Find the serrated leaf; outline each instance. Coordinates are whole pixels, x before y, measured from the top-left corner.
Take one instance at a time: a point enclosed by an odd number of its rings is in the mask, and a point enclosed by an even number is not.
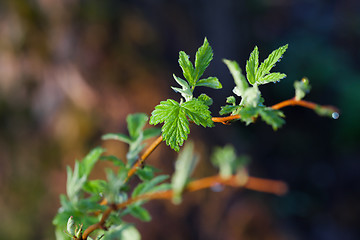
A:
[[[211,88],[216,89],[221,89],[222,87],[222,85],[219,80],[215,77],[209,77],[205,79],[199,79],[201,80],[197,81],[196,86],[202,86]]]
[[[182,109],[183,108],[186,115],[192,121],[196,124],[198,125],[202,125],[204,127],[211,127],[214,125],[212,120],[211,119],[211,113],[208,106],[204,104],[204,102],[197,99],[193,99],[191,100],[181,104]]]
[[[131,215],[143,221],[147,222],[151,220],[151,216],[149,212],[147,210],[140,206],[136,205],[133,204],[128,207],[129,210]]]
[[[212,48],[211,48],[207,39],[205,37],[203,45],[200,47],[196,53],[195,62],[195,70],[193,80],[195,81],[193,86],[194,86],[197,80],[201,77],[208,66],[213,57],[213,53]]]
[[[193,99],[184,103],[180,104],[172,99],[168,99],[167,101],[163,101],[157,106],[155,108],[150,119],[150,124],[155,125],[159,123],[164,123],[162,130],[162,135],[167,145],[168,145],[177,152],[187,138],[190,131],[189,126],[189,122],[187,117],[197,125],[201,125],[205,127],[209,127],[213,126],[213,124],[208,106],[201,101],[197,99]]]
[[[232,113],[242,107],[238,105],[224,105],[226,106],[222,106],[220,111],[219,114],[222,115],[226,115]]]
[[[241,121],[245,122],[247,126],[248,125],[254,122],[254,121],[258,115],[258,107],[245,107],[241,109],[239,113],[241,116]]]
[[[212,98],[207,95],[203,93],[204,94],[201,94],[198,98],[198,100],[202,101],[205,105],[210,106],[214,103],[213,102]]]
[[[266,75],[270,73],[270,71],[279,60],[280,62],[280,60],[287,49],[288,48],[288,44],[285,45],[273,51],[264,61],[260,66],[257,73],[256,79],[260,80]]]
[[[246,66],[247,78],[250,84],[255,84],[256,80],[256,76],[258,68],[259,60],[259,53],[258,48],[256,45],[254,49],[250,55],[249,59],[247,62]]]
[[[285,120],[283,119],[284,115],[280,110],[276,110],[269,108],[260,108],[259,111],[258,111],[261,117],[267,124],[271,125],[274,130],[276,130],[280,127],[285,123]]]
[[[267,75],[266,75],[258,80],[257,83],[262,84],[264,84],[272,82],[277,82],[285,78],[286,78],[286,74],[281,73],[277,72],[273,73],[271,73]]]
[[[175,163],[175,171],[172,177],[171,184],[172,184],[173,194],[173,202],[177,204],[181,202],[181,194],[186,186],[187,182],[193,171],[198,161],[198,157],[193,154],[194,145],[191,141],[190,143],[188,143],[180,153],[178,158]]]
[[[236,86],[233,91],[237,96],[241,96],[245,93],[244,92],[249,86],[246,80],[244,75],[242,73],[241,69],[236,61],[232,61],[225,59],[223,59],[223,61],[227,66],[229,70],[232,75],[235,82]]]
[[[168,145],[177,152],[180,147],[187,138],[190,131],[189,127],[189,123],[186,117],[185,113],[184,108],[181,107],[179,103],[171,99],[166,100],[168,101],[163,101],[157,106],[155,108],[150,119],[150,124],[155,125],[159,123],[164,123],[162,130],[162,135],[167,145]]]
[[[130,137],[124,134],[120,133],[109,133],[107,134],[106,134],[102,136],[102,140],[115,140],[127,143],[128,144],[130,144],[132,140],[131,139]]]
[[[148,116],[146,114],[142,113],[137,113],[135,114],[129,114],[127,117],[126,122],[127,120],[127,125],[130,137],[132,138],[130,139],[135,139],[139,136],[148,120]]]
[[[185,52],[181,51],[179,53],[179,59],[178,61],[181,68],[182,68],[183,74],[185,78],[190,84],[192,86],[194,86],[196,82],[193,77],[195,71],[193,65],[189,59],[189,57]],[[179,84],[181,85],[180,82]]]

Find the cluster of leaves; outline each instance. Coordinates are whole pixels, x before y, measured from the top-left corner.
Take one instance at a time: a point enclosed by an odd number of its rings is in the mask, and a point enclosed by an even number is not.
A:
[[[234,115],[239,114],[241,117],[241,121],[245,122],[247,125],[254,122],[257,118],[259,116],[275,130],[282,126],[285,122],[283,118],[285,116],[281,111],[272,109],[263,105],[264,100],[261,96],[261,93],[258,86],[272,82],[277,82],[286,77],[285,74],[277,72],[270,73],[271,69],[275,66],[276,63],[280,61],[288,46],[287,44],[275,50],[259,65],[259,52],[257,46],[250,55],[250,57],[246,65],[246,78],[242,73],[241,69],[236,61],[233,61],[225,59],[224,62],[227,66],[234,79],[236,86],[233,90],[234,94],[241,98],[240,104],[236,104],[236,100],[234,96],[227,97],[227,102],[229,104],[222,107],[220,113],[221,115],[230,114]]]
[[[143,221],[151,221],[151,214],[142,206],[150,199],[146,196],[157,193],[171,192],[174,204],[180,203],[184,192],[190,181],[191,175],[199,158],[194,153],[194,147],[193,143],[188,143],[180,153],[175,163],[175,171],[172,176],[157,174],[158,170],[148,165],[140,169],[136,169],[135,174],[138,178],[138,184],[131,188],[127,181],[139,160],[139,154],[145,146],[144,140],[161,135],[163,141],[177,152],[188,137],[190,123],[211,128],[214,124],[209,107],[212,103],[212,99],[204,93],[196,97],[193,93],[196,87],[207,87],[218,89],[223,87],[216,77],[201,78],[213,57],[213,52],[206,38],[203,45],[196,51],[194,66],[185,52],[180,52],[178,61],[185,79],[173,75],[174,79],[182,87],[171,87],[182,96],[179,101],[169,99],[160,103],[151,114],[150,121],[147,115],[142,113],[132,114],[127,117],[128,135],[120,133],[111,133],[103,136],[102,140],[116,140],[129,145],[125,162],[113,155],[103,155],[107,151],[100,147],[96,147],[81,161],[76,161],[73,169],[67,167],[67,195],[60,195],[61,206],[53,221],[56,228],[56,236],[58,240],[68,239],[68,235],[74,239],[82,239],[83,230],[94,224],[101,224],[89,239],[113,240],[111,239],[134,240],[140,239],[140,235],[135,226],[124,221],[123,216],[130,215]],[[247,124],[253,123],[259,116],[276,130],[284,124],[282,112],[263,105],[264,101],[258,86],[283,79],[286,75],[278,72],[270,73],[271,69],[279,62],[287,48],[287,44],[274,51],[259,65],[259,52],[256,46],[246,64],[246,78],[243,74],[237,62],[228,60],[224,60],[232,75],[236,84],[233,93],[242,99],[237,105],[235,96],[227,97],[227,105],[221,108],[220,114],[240,115],[239,119]],[[239,157],[235,154],[234,147],[228,145],[222,148],[216,148],[211,158],[212,162],[219,170],[219,174],[223,180],[235,175],[240,179],[247,178],[246,167],[249,158]],[[114,166],[106,170],[106,180],[100,179],[90,180],[89,175],[98,161],[110,161]],[[307,79],[295,83],[295,100],[300,101],[311,88]],[[319,107],[314,110],[323,115],[329,115],[330,109]],[[144,129],[148,122],[153,125],[163,123],[162,129],[151,127]],[[105,211],[110,206],[112,211],[104,219]]]
[[[84,229],[100,221],[102,216],[100,213],[106,210],[107,206],[100,204],[101,200],[106,199],[108,203],[115,204],[125,203],[130,199],[140,199],[126,205],[126,207],[118,211],[112,212],[107,221],[104,229],[98,229],[94,235],[97,239],[110,240],[114,239],[131,240],[140,239],[140,234],[134,226],[122,220],[124,216],[129,214],[143,221],[151,221],[151,215],[143,206],[148,200],[140,198],[146,194],[173,190],[173,203],[180,203],[182,194],[188,183],[191,175],[198,161],[198,157],[194,153],[194,147],[192,143],[187,144],[179,156],[175,163],[175,171],[170,182],[164,182],[169,179],[169,175],[156,175],[157,169],[148,165],[143,168],[136,171],[139,181],[137,185],[131,189],[125,180],[130,169],[134,163],[133,156],[134,152],[139,153],[137,149],[145,147],[144,140],[158,135],[161,132],[152,128],[143,129],[148,118],[145,114],[140,113],[128,116],[127,120],[129,133],[129,136],[119,133],[115,134],[107,134],[103,136],[103,140],[116,140],[129,144],[128,159],[125,163],[115,156],[104,155],[105,149],[98,147],[94,148],[84,159],[75,162],[74,169],[67,167],[67,195],[61,195],[60,200],[61,206],[52,223],[56,226],[56,236],[58,240],[71,238],[80,239]],[[110,161],[115,166],[111,169],[106,169],[107,180],[98,179],[94,180],[89,180],[89,175],[98,161]],[[215,165],[223,169],[226,164],[218,161]],[[222,153],[229,155],[227,148]],[[233,148],[230,155],[234,156]],[[219,158],[217,151],[215,158]],[[94,238],[88,237],[88,239],[96,239]]]

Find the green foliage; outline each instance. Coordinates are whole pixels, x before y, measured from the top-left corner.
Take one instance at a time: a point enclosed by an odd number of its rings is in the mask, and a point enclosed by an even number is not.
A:
[[[145,146],[143,143],[143,141],[156,136],[160,135],[160,130],[156,128],[148,128],[143,130],[148,120],[148,116],[143,113],[137,113],[135,114],[129,114],[127,118],[127,124],[129,136],[121,133],[111,133],[103,135],[102,138],[104,140],[115,140],[123,142],[129,144],[129,150],[126,156],[128,161],[127,164],[128,167],[132,166],[139,156],[139,154]]]
[[[189,178],[191,175],[198,161],[198,157],[197,156],[193,154],[194,146],[192,142],[189,142],[185,147],[180,153],[178,158],[175,163],[175,171],[172,177],[172,181],[171,181],[173,193],[173,202],[178,205],[181,201],[181,195],[188,182]]]
[[[211,160],[214,166],[218,167],[220,170],[220,176],[225,179],[230,177],[231,175],[236,174],[236,172],[245,167],[249,162],[249,158],[245,156],[239,157],[236,154],[234,147],[231,145],[227,145],[223,147],[219,147],[215,148],[211,158]]]
[[[151,220],[151,215],[144,206],[151,196],[160,196],[165,193],[172,198],[173,203],[177,204],[181,202],[183,193],[190,182],[190,178],[199,159],[194,153],[194,146],[192,142],[187,143],[179,154],[175,164],[175,170],[169,183],[169,174],[157,174],[159,170],[149,165],[138,167],[145,161],[142,156],[139,162],[139,154],[145,147],[144,140],[161,135],[166,144],[178,152],[190,133],[190,123],[205,127],[213,127],[214,123],[209,108],[213,102],[212,98],[201,92],[197,98],[193,94],[195,87],[208,87],[219,90],[222,86],[216,77],[201,78],[213,58],[213,52],[206,37],[203,44],[197,51],[194,64],[189,60],[189,56],[184,51],[179,53],[179,64],[182,70],[185,80],[173,75],[174,79],[181,87],[172,87],[176,92],[180,93],[182,97],[179,102],[172,99],[160,102],[152,112],[149,123],[153,125],[163,124],[161,129],[151,127],[144,129],[149,119],[145,113],[128,114],[127,121],[128,136],[122,133],[111,133],[103,135],[102,140],[116,140],[129,145],[125,163],[117,156],[105,155],[105,149],[96,147],[80,161],[75,161],[74,168],[67,166],[67,195],[60,195],[61,207],[53,220],[57,240],[74,239],[82,239],[83,230],[105,219],[101,227],[92,232],[89,240],[95,239],[110,240],[120,239],[125,240],[140,240],[140,235],[135,226],[124,221],[124,217],[128,215],[147,222]],[[227,97],[225,106],[221,107],[220,114],[240,115],[233,118],[241,121],[247,125],[256,121],[259,117],[276,131],[285,123],[283,112],[264,105],[264,101],[258,86],[266,83],[279,81],[287,75],[270,71],[281,58],[287,48],[286,45],[275,50],[259,65],[259,52],[256,46],[246,64],[246,78],[236,61],[224,60],[235,82],[233,93],[241,99],[239,103],[234,95]],[[250,160],[246,157],[240,157],[236,155],[234,146],[229,145],[215,149],[211,158],[212,163],[218,168],[220,176],[225,179],[235,175],[240,181],[247,178],[246,166]],[[112,164],[111,168],[105,169],[106,179],[89,179],[90,174],[99,160],[108,162]],[[311,88],[307,79],[294,83],[295,91],[295,100],[301,100]],[[316,105],[315,111],[319,114],[337,118],[338,114],[332,108]],[[129,184],[128,180],[134,173],[137,177],[137,182]],[[103,212],[110,207],[113,211],[106,216]],[[99,204],[105,199],[108,206]]]
[[[294,82],[295,94],[295,98],[296,100],[300,100],[305,97],[305,96],[311,89],[311,85],[310,87],[309,80],[306,78],[304,78],[300,81],[296,81]]]
[[[159,123],[164,123],[162,129],[162,135],[168,146],[178,152],[180,147],[187,138],[190,132],[189,125],[189,120],[193,121],[195,124],[204,126],[205,127],[212,127],[213,123],[211,119],[210,111],[208,110],[208,106],[202,100],[194,99],[183,103],[179,103],[171,99],[166,100],[168,101],[163,101],[157,106],[155,108],[150,119],[150,124],[155,125]]]

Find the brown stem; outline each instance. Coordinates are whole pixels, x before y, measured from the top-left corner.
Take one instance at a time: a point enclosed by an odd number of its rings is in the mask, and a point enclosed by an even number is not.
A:
[[[163,139],[163,137],[161,136],[159,136],[145,151],[138,159],[137,161],[132,167],[129,171],[127,177],[124,182],[127,182],[135,173],[140,166],[141,168],[141,166],[150,154],[159,146]]]
[[[218,184],[235,187],[241,187],[257,191],[282,195],[287,192],[287,184],[281,181],[265,179],[254,177],[247,177],[246,181],[239,181],[239,176],[234,175],[229,177],[225,179],[218,175],[208,177],[193,181],[188,184],[184,192],[192,192],[212,187]],[[111,212],[120,209],[124,208],[135,202],[142,200],[167,199],[171,199],[173,196],[173,190],[161,191],[163,192],[148,193],[131,198],[124,202],[116,205],[112,205],[104,212],[102,217],[99,222],[88,227],[84,232],[81,239],[86,240],[90,233],[91,233],[97,229],[105,229],[105,223]]]

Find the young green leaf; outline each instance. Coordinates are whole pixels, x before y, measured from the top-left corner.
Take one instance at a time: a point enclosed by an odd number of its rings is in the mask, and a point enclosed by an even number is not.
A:
[[[127,125],[130,137],[133,139],[135,139],[139,136],[148,120],[148,116],[146,114],[142,113],[135,113],[137,114],[132,114],[128,115],[126,121],[127,121]]]
[[[208,41],[205,37],[203,45],[199,48],[196,54],[195,63],[194,82],[189,84],[193,85],[191,86],[195,86],[196,83],[200,78],[201,77],[208,66],[213,57],[213,52],[211,46],[210,46]]]
[[[223,59],[223,61],[227,66],[235,82],[236,86],[233,91],[235,94],[239,96],[243,96],[245,91],[249,86],[237,62],[236,61],[232,61],[225,59]]]
[[[260,84],[264,84],[272,82],[277,82],[285,78],[286,78],[286,74],[281,73],[277,72],[273,73],[271,73],[257,80],[257,83]]]
[[[284,115],[280,110],[276,110],[269,108],[259,108],[259,113],[261,117],[267,124],[271,125],[274,130],[276,130],[282,126],[285,122],[284,118],[283,120]]]
[[[214,103],[213,102],[212,98],[207,95],[203,93],[204,94],[201,94],[198,98],[198,100],[202,101],[205,105],[210,106]]]
[[[151,220],[151,216],[149,212],[145,209],[142,207],[135,204],[128,206],[128,210],[129,209],[131,215],[141,220],[142,221],[149,222]]]
[[[123,223],[124,224],[118,225],[113,225],[106,231],[101,239],[102,240],[119,240],[117,239],[126,240],[141,240],[141,236],[137,229],[133,226],[132,225]]]
[[[95,164],[99,159],[100,155],[106,150],[100,147],[95,147],[80,163],[79,168],[79,172],[80,176],[86,175],[84,176],[88,177],[91,171]]]
[[[259,53],[258,48],[256,45],[255,47],[251,54],[250,55],[249,59],[247,62],[246,66],[247,78],[250,84],[254,85],[256,81],[256,76],[258,68],[259,60]]]
[[[222,87],[222,85],[219,80],[215,77],[209,77],[205,79],[199,79],[201,80],[197,81],[196,86],[202,86],[211,88],[216,89],[221,89]]]
[[[306,78],[304,78],[300,81],[296,81],[294,82],[295,94],[295,98],[296,100],[300,100],[305,97],[305,96],[311,89],[311,85],[310,87],[309,80]]]
[[[188,83],[184,80],[178,77],[174,74],[173,75],[173,76],[176,81],[182,88],[171,87],[175,92],[179,92],[184,98],[187,101],[192,99],[193,95],[192,91]]]
[[[178,158],[175,163],[175,171],[172,177],[172,182],[171,180],[173,192],[173,202],[177,204],[181,202],[181,194],[186,186],[187,183],[198,161],[198,157],[195,155],[193,153],[194,146],[192,142],[189,142],[180,153]]]
[[[120,133],[110,133],[106,134],[102,136],[102,140],[115,140],[120,141],[125,143],[130,144],[132,141],[130,137],[124,134]]]
[[[262,62],[260,66],[258,69],[256,76],[257,82],[262,84],[265,83],[271,82],[270,79],[272,78],[267,78],[269,79],[267,80],[262,79],[268,74],[270,73],[270,71],[274,66],[277,62],[279,62],[288,47],[287,43],[286,45],[283,46],[275,50],[269,55],[267,59],[265,59],[263,63]],[[274,79],[278,79],[274,81],[276,81],[281,80],[274,77],[273,78]]]
[[[185,78],[190,84],[192,86],[194,86],[196,82],[196,80],[194,80],[194,73],[195,71],[193,65],[189,59],[189,57],[185,52],[181,51],[179,53],[179,59],[178,61],[181,68],[182,68],[183,74]]]
[[[149,181],[147,181],[137,185],[137,186],[134,190],[132,194],[132,196],[133,198],[141,194],[147,193],[152,191],[155,186],[164,181],[167,179],[168,179],[168,175],[159,175]]]
[[[213,121],[212,123],[210,112],[207,105],[203,102],[197,99],[193,99],[184,103],[180,104],[172,99],[168,99],[167,101],[163,101],[157,106],[155,108],[150,119],[150,124],[155,125],[159,123],[164,123],[162,130],[162,135],[164,139],[169,146],[176,151],[178,151],[180,147],[187,138],[188,134],[190,133],[189,124],[187,117],[197,125],[201,125],[205,127],[209,127],[213,126]]]

